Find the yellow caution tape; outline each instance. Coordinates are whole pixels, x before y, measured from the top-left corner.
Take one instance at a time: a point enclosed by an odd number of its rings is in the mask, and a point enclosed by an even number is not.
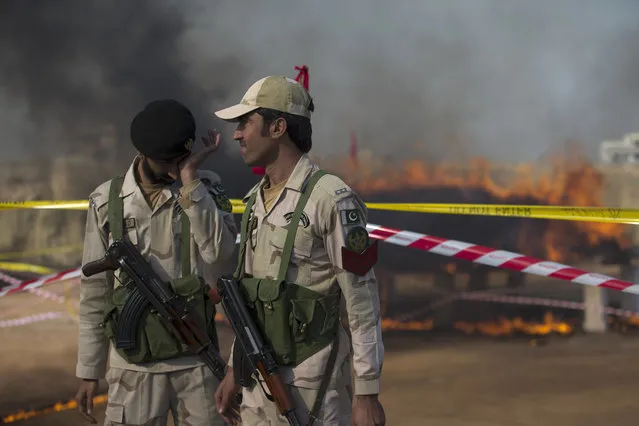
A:
[[[22,258],[47,254],[58,253],[62,253],[77,252],[83,250],[83,244],[77,244],[73,245],[69,245],[65,246],[53,247],[42,249],[18,252],[14,252],[0,253],[0,260],[5,260],[9,259]]]
[[[26,263],[8,262],[0,262],[0,270],[3,270],[15,272],[29,272],[42,275],[46,275],[55,273],[56,271],[52,269],[43,266],[30,264]]]
[[[466,215],[546,219],[631,224],[639,224],[639,209],[628,209],[601,207],[544,206],[528,205],[505,205],[483,204],[445,204],[423,203],[366,203],[368,208],[374,210],[382,210],[457,215]]]
[[[57,201],[52,201],[49,200],[45,201],[8,201],[0,202],[0,210],[32,209],[54,209],[83,210],[87,210],[89,204],[87,200]]]
[[[42,200],[38,201],[6,201],[0,202],[0,210],[38,209],[69,210],[87,210],[89,205],[88,200],[62,200],[58,201],[54,200]],[[241,205],[244,203],[239,199],[231,199],[231,205]]]
[[[603,207],[544,206],[528,205],[467,204],[408,203],[365,203],[370,210],[381,210],[441,214],[528,218],[612,223],[639,224],[639,209],[627,209]],[[89,204],[85,201],[26,201],[24,202],[6,202],[0,203],[0,209],[87,209]],[[239,199],[231,199],[234,213],[243,213],[245,204]]]

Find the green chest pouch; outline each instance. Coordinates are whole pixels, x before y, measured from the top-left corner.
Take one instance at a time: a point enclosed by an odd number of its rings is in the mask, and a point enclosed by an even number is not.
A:
[[[316,183],[326,172],[320,170],[313,174],[302,189],[302,193],[289,223],[277,278],[271,279],[244,276],[244,265],[249,218],[258,192],[253,193],[248,201],[242,220],[240,243],[240,257],[235,275],[239,283],[249,311],[258,328],[275,353],[276,362],[281,365],[295,366],[325,347],[336,339],[339,327],[340,294],[323,295],[298,284],[286,281],[286,274],[291,257],[296,234],[303,210]]]
[[[116,351],[129,363],[143,363],[166,360],[194,354],[189,351],[188,347],[180,342],[165,325],[153,309],[147,307],[142,313],[137,329],[126,331],[135,334],[137,344],[132,348],[120,348],[116,347]],[[181,277],[170,280],[169,285],[176,295],[186,298],[188,302],[199,317],[205,320],[207,333],[219,351],[219,347],[215,323],[216,308],[210,301],[207,293],[208,287],[198,275],[191,274],[190,261],[190,223],[187,215],[183,212],[181,216],[182,225],[181,236]],[[107,293],[103,324],[106,336],[115,344],[122,310],[132,292],[133,284],[123,271],[119,277],[121,284],[113,290]],[[122,238],[123,232],[123,203],[119,195],[123,180],[122,176],[112,180],[110,188],[108,210],[108,221],[114,240]]]

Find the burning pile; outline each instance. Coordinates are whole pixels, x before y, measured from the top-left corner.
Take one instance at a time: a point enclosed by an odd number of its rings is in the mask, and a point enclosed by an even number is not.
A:
[[[27,420],[39,416],[75,409],[77,408],[77,402],[74,400],[69,400],[64,402],[58,402],[52,405],[37,409],[25,410],[20,411],[14,414],[8,415],[0,418],[0,423],[5,424]],[[107,394],[95,396],[92,403],[95,405],[101,405],[107,403]]]
[[[483,335],[498,336],[504,336],[519,333],[535,336],[545,336],[553,333],[561,335],[569,335],[573,333],[574,329],[573,325],[564,321],[556,320],[551,312],[547,311],[544,315],[544,320],[540,323],[524,321],[520,316],[510,320],[502,317],[498,322],[479,322],[475,323],[459,321],[454,324],[455,328],[467,334],[473,334],[478,333]]]
[[[326,164],[336,164],[332,169],[359,191],[367,202],[418,202],[595,206],[604,205],[604,176],[573,147],[569,147],[570,159],[557,155],[542,164],[499,165],[482,158],[471,159],[466,165],[442,162],[435,165],[419,160],[408,160],[401,164],[377,161],[331,161]],[[601,249],[616,252],[628,245],[624,236],[627,226],[620,224],[539,220],[535,219],[434,215],[370,211],[371,221],[410,230],[521,252],[528,255],[561,262],[577,262],[602,254]]]

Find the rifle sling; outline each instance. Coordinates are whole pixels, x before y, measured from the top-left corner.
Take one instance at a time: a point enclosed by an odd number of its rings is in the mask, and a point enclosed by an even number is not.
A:
[[[285,281],[286,274],[292,254],[293,248],[298,227],[303,211],[309,199],[314,187],[321,177],[328,173],[323,170],[319,170],[308,177],[307,177],[301,188],[302,193],[297,203],[288,227],[286,240],[283,248],[278,275],[278,281]],[[318,393],[311,411],[309,413],[309,426],[313,424],[318,414],[333,373],[339,347],[339,328],[335,338],[327,364],[325,373],[322,379]],[[240,241],[240,250],[238,266],[236,270],[235,276],[238,281],[242,279],[245,273],[244,269],[248,229],[249,223],[253,208],[259,188],[250,197],[246,206],[245,212],[242,218]]]
[[[120,196],[120,192],[123,184],[124,176],[116,176],[110,183],[108,207],[108,219],[109,227],[114,241],[122,239],[124,230],[124,220],[123,201]],[[187,213],[182,210],[181,217],[181,266],[182,278],[191,274],[190,245],[190,222]]]

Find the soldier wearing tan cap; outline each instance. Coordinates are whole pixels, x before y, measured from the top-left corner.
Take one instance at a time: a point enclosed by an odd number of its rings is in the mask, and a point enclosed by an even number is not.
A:
[[[303,424],[309,424],[309,418],[319,425],[349,425],[368,426],[385,424],[385,415],[378,398],[384,353],[377,283],[372,267],[377,257],[377,243],[371,244],[366,229],[366,207],[360,197],[338,177],[326,173],[310,160],[308,153],[312,146],[311,114],[314,108],[313,101],[308,92],[296,81],[282,76],[271,76],[259,80],[250,87],[239,104],[217,112],[218,118],[238,123],[234,135],[247,166],[266,168],[266,176],[243,197],[247,205],[244,216],[237,276],[256,324],[272,347],[297,406],[296,413]],[[252,370],[247,378],[245,365],[234,346],[229,372],[216,393],[217,408],[230,422],[233,418],[227,407],[235,394],[242,390],[241,420],[244,425],[284,425],[288,424],[264,393],[262,378]],[[345,301],[351,335],[351,342],[339,319],[341,299]],[[354,379],[349,360],[352,351]]]
[[[201,282],[213,284],[219,276],[230,269],[237,231],[230,204],[218,175],[211,171],[199,170],[199,165],[219,147],[219,134],[211,132],[209,138],[203,138],[204,147],[196,152],[192,151],[196,128],[193,116],[185,106],[173,100],[153,101],[136,115],[130,126],[131,139],[138,152],[125,174],[99,185],[90,196],[84,243],[83,264],[100,259],[114,240],[124,238],[131,242],[157,273],[171,285],[176,293],[191,297],[198,313],[205,317],[209,336],[217,346],[214,305],[206,298],[207,286]],[[137,344],[131,348],[119,348],[114,344],[123,303],[131,293],[131,287],[119,270],[81,278],[80,293],[78,352],[76,376],[82,380],[76,398],[79,411],[93,424],[92,399],[97,389],[99,379],[105,378],[109,386],[104,425],[145,425],[166,426],[169,410],[176,425],[209,426],[225,424],[214,407],[213,400],[219,381],[197,355],[188,352],[157,319],[152,310],[144,310],[137,331]]]

